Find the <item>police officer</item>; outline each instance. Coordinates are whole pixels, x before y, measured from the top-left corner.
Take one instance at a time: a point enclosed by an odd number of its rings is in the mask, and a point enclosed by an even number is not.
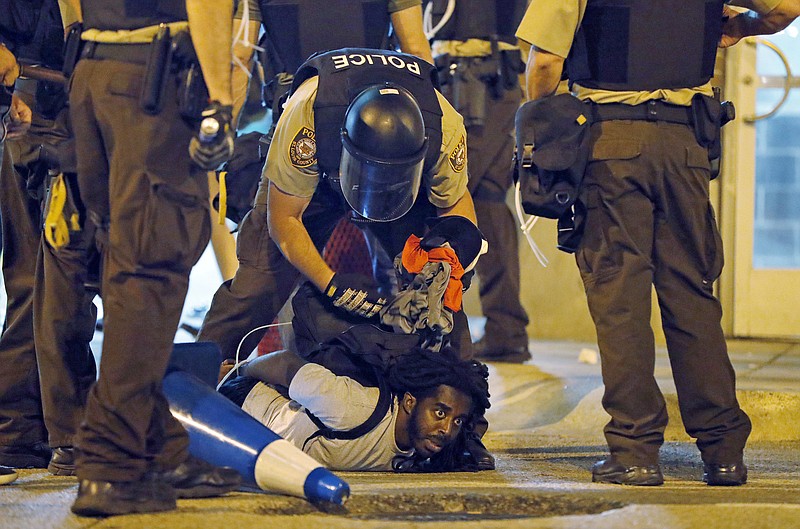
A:
[[[291,293],[301,274],[329,297],[334,304],[359,316],[375,316],[385,302],[373,282],[363,276],[335,274],[319,254],[339,218],[348,211],[380,240],[389,255],[399,255],[410,234],[425,234],[425,219],[438,216],[461,216],[465,236],[478,234],[471,196],[466,192],[467,178],[466,139],[462,118],[433,86],[433,65],[409,55],[385,51],[348,48],[318,55],[302,66],[295,75],[292,96],[288,99],[274,134],[254,206],[242,222],[238,243],[240,266],[231,284],[216,293],[214,303],[223,306],[229,331],[222,335],[223,354],[235,355],[237,346],[248,331],[271,322]],[[469,334],[463,310],[454,315],[453,343],[463,358],[471,358]],[[493,465],[493,460],[484,448],[479,456],[483,465]]]
[[[511,160],[513,152],[514,116],[523,96],[517,77],[524,66],[513,34],[525,10],[525,1],[477,0],[457,0],[449,17],[446,8],[448,1],[433,0],[426,7],[426,27],[431,31],[432,45],[443,86],[443,93],[464,118],[468,133],[468,150],[470,157],[469,190],[474,200],[479,226],[489,242],[489,251],[481,260],[477,268],[480,285],[480,302],[486,321],[484,336],[475,344],[476,356],[482,359],[509,362],[522,362],[530,358],[526,328],[529,318],[520,301],[520,269],[516,223],[505,202],[507,192],[511,184]]]
[[[380,235],[390,255],[399,254],[410,232],[423,233],[425,218],[445,213],[474,219],[471,197],[463,192],[466,188],[466,139],[461,118],[435,89],[430,77],[432,65],[405,54],[365,49],[343,49],[321,55],[304,65],[295,77],[293,94],[285,107],[271,144],[254,208],[243,221],[239,237],[240,268],[231,284],[216,293],[211,312],[218,305],[224,309],[228,331],[220,334],[223,354],[233,358],[239,343],[248,331],[270,322],[288,297],[301,273],[314,282],[320,290],[326,290],[334,273],[321,259],[317,248],[321,249],[339,217],[352,210],[358,212],[359,221],[371,219],[366,225]],[[397,195],[381,194],[373,181],[366,187],[357,181],[346,181],[360,177],[359,166],[368,175],[372,166],[354,162],[339,135],[347,108],[361,91],[385,82],[395,82],[400,86],[378,101],[392,100],[392,108],[381,108],[381,114],[392,123],[405,116],[424,115],[425,122],[412,121],[415,136],[408,138],[400,135],[404,128],[380,138],[369,136],[362,130],[356,141],[374,141],[373,149],[385,143],[392,146],[386,153],[374,153],[375,163],[391,172],[383,178],[396,180],[392,186]],[[367,198],[395,201],[389,214],[361,210],[370,206],[346,201],[342,191],[349,185],[368,190]],[[424,155],[407,168],[396,160],[410,158]],[[377,88],[364,94],[363,104],[380,93]],[[343,158],[351,170],[338,175]],[[409,213],[421,181],[423,191]],[[320,113],[316,110],[327,105],[337,110]],[[285,229],[301,231],[288,238]],[[300,205],[306,213],[286,209]],[[298,226],[286,214],[297,214]],[[426,131],[430,137],[422,150],[422,144]],[[403,68],[388,63],[388,57]],[[348,63],[337,70],[334,65]],[[267,225],[268,204],[270,221]]]
[[[319,2],[315,0],[296,0],[292,2],[268,0],[239,1],[234,21],[234,33],[238,38],[233,50],[238,63],[232,74],[234,119],[237,124],[248,92],[253,51],[262,23],[265,31],[260,44],[266,49],[262,57],[267,82],[267,103],[272,107],[291,83],[291,76],[308,56],[315,52],[350,46],[380,48],[386,48],[391,25],[392,33],[403,52],[418,56],[429,62],[433,61],[429,44],[422,30],[421,0],[350,0],[335,3]],[[224,280],[230,279],[235,273],[238,263],[235,254],[235,241],[224,225],[213,222],[212,243]],[[214,314],[199,339],[216,339]],[[212,198],[219,192],[215,174],[211,173],[209,180]],[[333,19],[337,20],[336,24],[328,23]]]
[[[741,485],[748,479],[742,453],[751,428],[749,417],[740,409],[735,392],[735,374],[728,357],[721,325],[721,305],[713,293],[713,283],[722,269],[722,247],[709,197],[710,164],[706,133],[718,130],[719,121],[700,119],[703,113],[720,110],[709,85],[722,28],[723,0],[671,2],[627,0],[608,7],[606,2],[588,0],[532,1],[516,35],[533,46],[527,65],[527,86],[530,99],[545,98],[556,90],[564,65],[575,94],[586,102],[594,120],[590,133],[591,152],[581,200],[587,210],[583,235],[575,254],[597,333],[605,388],[603,404],[611,419],[604,429],[611,456],[593,466],[593,481],[638,485],[660,485],[663,481],[658,456],[668,418],[664,399],[654,379],[654,339],[650,324],[651,288],[655,285],[683,422],[689,435],[696,438],[704,464],[703,479],[710,485]]]
[[[16,480],[17,474],[13,467],[24,467],[43,463],[48,456],[47,447],[43,445],[44,436],[32,346],[32,337],[29,332],[30,319],[26,310],[30,297],[30,288],[26,286],[24,279],[17,284],[16,269],[12,269],[6,262],[15,258],[6,251],[10,244],[20,244],[16,238],[9,242],[7,238],[12,225],[6,221],[3,225],[3,253],[4,257],[3,274],[8,297],[6,320],[0,340],[0,443],[0,484],[6,484]],[[19,74],[19,67],[15,56],[6,46],[6,42],[13,44],[6,34],[15,32],[2,23],[0,30],[0,113],[3,118],[0,133],[0,153],[3,159],[3,166],[0,170],[0,214],[5,220],[25,202],[23,197],[25,190],[14,180],[9,159],[4,152],[4,143],[7,136],[18,136],[25,133],[31,122],[31,109],[19,98],[11,95],[11,89]],[[22,299],[22,308],[17,309],[17,296]]]
[[[25,304],[27,321],[33,325],[27,329],[27,347],[35,351],[36,362],[31,369],[34,379],[38,371],[37,389],[41,383],[41,414],[50,446],[57,447],[50,457],[50,448],[43,444],[32,446],[26,462],[41,467],[48,466],[53,473],[70,474],[72,438],[81,420],[86,393],[96,377],[94,359],[88,346],[94,329],[94,306],[84,288],[84,280],[73,280],[72,276],[83,273],[87,266],[73,254],[75,244],[56,254],[48,242],[69,234],[79,246],[87,239],[79,229],[80,220],[76,210],[65,205],[79,203],[72,145],[68,123],[67,97],[63,83],[19,79],[16,84],[16,94],[30,102],[33,114],[31,130],[24,137],[10,142],[8,147],[15,177],[27,214],[14,214],[13,229],[18,233],[7,238],[14,247],[7,252],[14,257],[11,263],[16,274],[25,274],[25,284],[32,289],[32,303]],[[62,68],[64,28],[58,3],[54,0],[46,0],[34,11],[33,37],[17,47],[18,57],[26,62],[57,70]],[[52,189],[54,200],[46,201],[76,215],[57,224],[42,208],[45,190],[54,174]],[[43,220],[48,227],[49,236],[41,237]],[[39,239],[45,244],[39,252]],[[45,275],[50,292],[45,289]],[[72,303],[82,298],[86,303]],[[85,255],[82,248],[76,256]],[[24,328],[17,323],[15,330]]]
[[[76,438],[76,471],[80,484],[72,511],[80,515],[97,516],[175,509],[175,497],[214,496],[236,488],[240,480],[234,471],[210,466],[188,455],[188,435],[173,416],[160,389],[187,289],[189,272],[208,242],[210,232],[206,173],[227,159],[232,151],[230,70],[233,3],[229,0],[210,3],[200,1],[143,3],[102,0],[82,0],[84,47],[71,79],[70,108],[76,141],[79,188],[89,219],[96,227],[103,258],[102,289],[105,313],[105,331],[99,377],[88,396],[84,420]],[[174,67],[191,70],[199,61],[211,103],[199,116],[186,98],[179,107]],[[162,52],[172,49],[168,37],[177,45],[171,61]],[[180,76],[181,84],[187,84],[188,77]]]
[[[429,62],[433,62],[430,47],[422,30],[421,0],[383,0],[379,1],[351,0],[334,4],[320,3],[314,0],[297,0],[288,3],[263,0],[253,9],[254,0],[248,0],[251,7],[249,11],[250,20],[260,20],[266,31],[264,44],[267,54],[265,65],[272,106],[278,104],[279,93],[274,92],[282,86],[286,91],[291,85],[292,75],[311,53],[350,46],[384,49],[388,41],[390,22],[403,52],[417,56]],[[255,326],[249,318],[240,313],[240,304],[228,301],[242,295],[235,292],[232,281],[226,281],[218,288],[198,336],[198,341],[212,341],[220,345],[225,358],[233,358],[240,340]],[[245,102],[243,92],[246,86],[241,69],[235,68],[233,75],[235,110]],[[264,332],[252,334],[245,343],[245,348],[258,343]],[[338,24],[324,23],[325,31],[319,31],[321,21],[336,19]],[[251,21],[249,35],[257,34],[257,25]],[[238,16],[243,17],[244,2],[240,2]],[[244,62],[250,59],[250,51],[240,57]],[[372,251],[373,258],[380,254],[376,251]],[[277,111],[273,116],[273,122],[277,119]],[[367,233],[368,242],[373,238]]]
[[[63,85],[41,81],[25,80],[24,85],[18,83],[18,89],[35,95],[34,124],[19,152],[18,171],[27,171],[30,182],[34,177],[41,180],[41,186],[47,188],[42,213],[38,220],[41,241],[34,284],[33,314],[34,334],[42,400],[42,411],[52,453],[47,468],[54,475],[74,475],[74,438],[83,416],[84,405],[89,389],[96,379],[95,359],[89,346],[95,328],[96,308],[92,301],[97,291],[85,287],[89,282],[89,261],[98,262],[91,231],[85,220],[85,212],[77,186],[76,162],[66,94]],[[39,22],[44,39],[37,45],[26,46],[26,59],[54,70],[63,69],[64,28],[77,22],[77,14],[65,9],[63,17],[56,0],[45,0]],[[92,272],[95,283],[97,271],[94,265]]]
[[[14,171],[13,163],[19,160],[26,144],[26,133],[32,122],[33,95],[20,91],[10,95],[20,70],[15,57],[26,57],[32,48],[42,44],[42,35],[37,33],[37,21],[45,10],[30,3],[4,3],[2,7],[7,15],[0,18],[0,77],[2,81],[0,111],[3,118],[0,135],[3,163],[0,172],[0,215],[2,219],[3,266],[2,271],[8,297],[6,317],[0,342],[0,465],[22,468],[47,466],[50,456],[42,414],[33,332],[33,281],[37,255],[40,213],[39,202],[29,191],[27,173]],[[43,125],[38,118],[34,128],[38,129]],[[38,187],[31,177],[32,192]],[[6,112],[10,119],[6,125]]]

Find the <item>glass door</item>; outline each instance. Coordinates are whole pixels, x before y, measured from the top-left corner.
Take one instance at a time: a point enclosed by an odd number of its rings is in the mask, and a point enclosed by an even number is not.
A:
[[[732,326],[734,335],[746,337],[800,337],[800,76],[800,22],[796,21],[793,25],[775,35],[749,39],[730,48],[727,59],[725,94],[737,104],[737,119],[725,128],[725,167],[723,177],[735,185],[723,184],[723,200],[734,200],[733,250],[728,254],[733,271],[733,305]]]

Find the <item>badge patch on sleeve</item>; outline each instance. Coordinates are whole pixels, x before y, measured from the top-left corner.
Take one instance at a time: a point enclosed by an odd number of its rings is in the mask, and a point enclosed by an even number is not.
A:
[[[458,143],[449,155],[448,158],[451,168],[456,172],[462,172],[466,165],[467,160],[466,149],[466,144],[464,135],[462,135]]]
[[[305,168],[317,163],[316,152],[315,131],[306,127],[302,127],[291,142],[289,149],[289,155],[292,165],[299,168]]]

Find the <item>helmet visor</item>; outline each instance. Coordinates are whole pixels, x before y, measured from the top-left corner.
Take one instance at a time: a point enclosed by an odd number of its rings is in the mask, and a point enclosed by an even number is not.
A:
[[[373,221],[386,222],[399,218],[409,211],[415,202],[420,186],[425,154],[427,150],[427,137],[419,152],[407,158],[391,160],[379,160],[360,152],[351,142],[344,129],[342,135],[343,147],[339,170],[340,182],[343,194],[350,207],[360,215]]]

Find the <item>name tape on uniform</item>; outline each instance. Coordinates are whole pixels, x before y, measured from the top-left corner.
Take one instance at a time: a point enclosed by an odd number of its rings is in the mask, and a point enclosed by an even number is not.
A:
[[[374,65],[375,64],[388,66],[392,66],[400,70],[407,70],[413,74],[421,77],[421,72],[419,63],[396,55],[370,54],[343,54],[330,56],[335,69],[338,70],[352,66]]]

